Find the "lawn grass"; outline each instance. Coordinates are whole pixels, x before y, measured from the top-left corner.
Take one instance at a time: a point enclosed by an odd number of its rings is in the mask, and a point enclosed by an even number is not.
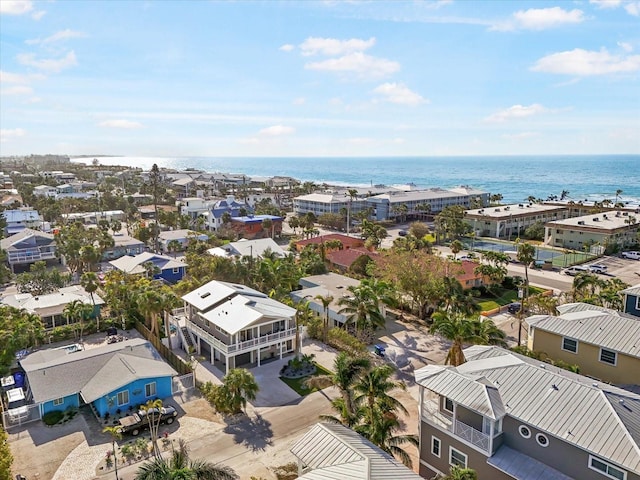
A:
[[[300,395],[304,396],[319,390],[316,388],[307,388],[304,382],[309,378],[315,376],[330,375],[333,373],[320,365],[314,362],[316,368],[316,372],[312,375],[307,376],[299,378],[291,379],[292,378],[278,377],[286,384]]]
[[[481,311],[488,311],[515,302],[519,301],[517,290],[505,290],[500,297],[480,297],[477,302],[481,309]],[[546,290],[538,287],[529,286],[529,296],[540,294]]]

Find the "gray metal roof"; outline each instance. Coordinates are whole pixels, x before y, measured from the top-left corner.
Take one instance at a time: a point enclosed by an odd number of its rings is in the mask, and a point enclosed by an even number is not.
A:
[[[79,352],[67,353],[63,350],[33,352],[19,362],[27,374],[28,380],[35,402],[44,402],[76,393],[81,393],[86,402],[90,402],[106,394],[116,390],[137,379],[177,375],[176,371],[165,363],[149,342],[143,339],[132,339],[125,341]]]
[[[441,368],[441,375],[448,370],[456,370],[464,375],[484,377],[498,388],[507,415],[543,431],[556,438],[599,456],[636,473],[640,473],[640,448],[636,439],[640,434],[640,396],[605,384],[594,384],[592,379],[554,368],[531,359],[525,361],[522,357],[497,347],[473,347],[465,349],[466,363],[456,368]],[[416,381],[430,390],[439,383],[432,379],[433,374],[425,379],[421,369],[416,372]],[[619,408],[613,406],[616,401]]]
[[[640,296],[640,284],[637,284],[621,291],[620,293],[623,293],[627,295],[633,295]]]
[[[509,447],[502,445],[493,456],[487,459],[487,463],[518,480],[572,480],[571,477],[565,475],[537,460]]]
[[[632,317],[609,314],[603,311],[594,311],[584,310],[564,314],[558,317],[541,315],[530,317],[526,320],[530,327],[563,336],[572,338],[576,340],[612,350],[631,356],[640,358],[640,320]]]
[[[158,254],[149,252],[144,252],[135,256],[125,256],[109,262],[115,268],[123,272],[131,274],[135,274],[146,273],[143,264],[150,261],[154,263],[159,263],[162,270],[184,267],[188,266],[185,263],[168,256]]]
[[[292,446],[291,451],[303,464],[312,470],[298,478],[308,480],[406,480],[418,480],[422,478],[390,455],[374,445],[354,431],[342,425],[326,423],[318,423]]]
[[[628,315],[613,309],[581,302],[575,303],[569,303],[558,306],[557,309],[560,315],[563,315],[569,313],[584,311],[594,311],[605,312],[611,314],[611,315],[628,316]]]
[[[19,232],[6,238],[0,240],[0,248],[7,251],[14,250],[18,248],[15,244],[19,244],[23,240],[30,237],[35,237],[37,246],[49,245],[54,243],[54,235],[39,231],[27,228],[25,228]],[[26,246],[20,248],[27,248]]]

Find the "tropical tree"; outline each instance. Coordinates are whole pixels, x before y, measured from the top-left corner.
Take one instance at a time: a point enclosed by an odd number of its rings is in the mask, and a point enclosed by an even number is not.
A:
[[[234,480],[239,478],[230,467],[201,460],[190,460],[188,449],[184,439],[180,439],[178,443],[178,448],[172,451],[170,458],[166,459],[161,457],[145,463],[139,467],[135,475],[135,480],[158,480],[162,479],[189,480]]]
[[[117,480],[119,479],[118,472],[116,450],[115,445],[117,440],[122,440],[122,435],[121,430],[119,426],[108,426],[103,428],[103,432],[107,433],[111,436],[112,442],[112,448],[114,465],[115,475]]]
[[[175,258],[177,252],[181,250],[182,246],[182,245],[178,240],[174,239],[170,240],[167,244],[167,248],[168,252],[173,253]]]
[[[339,299],[338,304],[342,306],[338,313],[347,316],[344,323],[345,329],[349,325],[354,325],[356,332],[365,329],[370,328],[374,330],[379,327],[385,327],[385,318],[380,309],[380,305],[377,298],[369,286],[349,286],[348,289],[352,295],[345,297]]]
[[[456,239],[457,240],[452,241],[450,245],[451,252],[452,252],[454,256],[454,261],[456,258],[457,253],[458,253],[464,249],[464,245],[461,241]]]
[[[154,211],[154,218],[156,227],[153,231],[153,251],[156,252],[158,251],[158,237],[160,232],[157,226],[158,218],[158,205],[160,193],[161,181],[161,177],[158,166],[157,164],[153,164],[149,176],[149,181],[151,189],[151,194],[153,199]]]
[[[236,414],[241,413],[246,407],[247,401],[251,401],[255,400],[259,387],[253,375],[246,369],[236,368],[231,370],[223,379],[223,386],[228,394],[229,404],[228,406],[231,413]]]
[[[93,307],[90,305],[85,303],[80,300],[74,300],[65,305],[63,310],[63,314],[67,319],[67,323],[74,325],[74,332],[79,327],[80,332],[79,336],[82,340],[84,325],[84,320],[90,317],[93,312]]]
[[[159,398],[154,400],[148,400],[145,404],[140,407],[140,411],[144,413],[144,417],[149,427],[151,441],[154,455],[157,459],[161,458],[161,453],[157,443],[159,427],[163,416],[160,414],[160,410],[163,406],[163,401]]]
[[[329,326],[329,307],[331,303],[334,299],[334,297],[330,295],[316,295],[314,298],[318,300],[322,303],[324,315],[323,322],[323,342],[326,343],[328,334]]]
[[[481,320],[478,318],[470,319],[457,313],[442,311],[438,311],[432,316],[433,322],[430,328],[430,333],[439,335],[452,342],[451,346],[448,352],[445,363],[455,366],[459,366],[466,361],[463,351],[464,344],[499,345],[505,345],[504,339],[506,335],[489,319]]]
[[[353,200],[357,199],[358,192],[357,189],[348,189],[346,194],[349,198],[347,210],[347,219],[346,232],[348,236],[350,231],[350,226],[351,220],[350,220],[352,205]]]
[[[477,474],[474,469],[467,468],[463,468],[453,465],[455,466],[451,466],[449,474],[445,476],[440,476],[436,477],[436,480],[477,480],[478,478]]]
[[[356,394],[354,401],[356,405],[362,405],[364,410],[364,415],[367,423],[374,425],[376,418],[378,408],[384,411],[400,411],[406,415],[408,412],[402,403],[394,397],[390,395],[391,390],[398,388],[406,391],[406,384],[401,381],[394,381],[390,378],[394,374],[394,369],[389,363],[372,368],[360,375],[357,381],[353,386],[353,390]]]
[[[535,248],[533,245],[526,242],[520,242],[517,247],[517,255],[516,257],[518,261],[524,264],[525,272],[525,282],[522,301],[522,307],[519,312],[518,321],[519,325],[518,332],[518,345],[521,345],[522,329],[522,317],[525,311],[529,290],[529,285],[528,268],[535,258]]]
[[[84,272],[80,279],[80,283],[87,293],[89,293],[91,298],[94,311],[95,313],[95,301],[94,294],[97,290],[99,286],[99,278],[95,272]],[[99,316],[96,316],[97,326],[98,331],[99,329]]]

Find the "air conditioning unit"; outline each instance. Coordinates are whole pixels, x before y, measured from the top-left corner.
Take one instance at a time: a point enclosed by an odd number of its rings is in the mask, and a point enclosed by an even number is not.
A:
[[[578,225],[583,225],[586,223],[583,221],[578,221],[578,223],[577,221]]]
[[[499,212],[502,210],[499,208],[494,209],[495,212]]]
[[[598,222],[599,221],[599,217],[594,217],[593,220],[594,222]]]

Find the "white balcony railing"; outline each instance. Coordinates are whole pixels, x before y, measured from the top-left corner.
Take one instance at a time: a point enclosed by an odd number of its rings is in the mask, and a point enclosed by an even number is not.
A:
[[[293,339],[295,336],[295,328],[281,331],[266,335],[261,336],[253,339],[228,345],[223,342],[193,322],[188,322],[186,327],[204,339],[215,348],[226,355],[243,353],[254,350],[258,347],[265,347],[286,339]]]
[[[27,253],[21,252],[13,252],[9,253],[8,257],[8,261],[10,264],[21,263],[28,263],[43,260],[47,260],[56,258],[55,252],[50,252],[46,251],[42,252],[36,251]]]
[[[455,436],[474,446],[484,452],[489,454],[490,443],[490,439],[488,435],[459,420],[455,419],[451,416],[444,414],[440,409],[438,403],[430,400],[424,399],[422,403],[422,419],[428,423],[433,424],[450,432]]]

